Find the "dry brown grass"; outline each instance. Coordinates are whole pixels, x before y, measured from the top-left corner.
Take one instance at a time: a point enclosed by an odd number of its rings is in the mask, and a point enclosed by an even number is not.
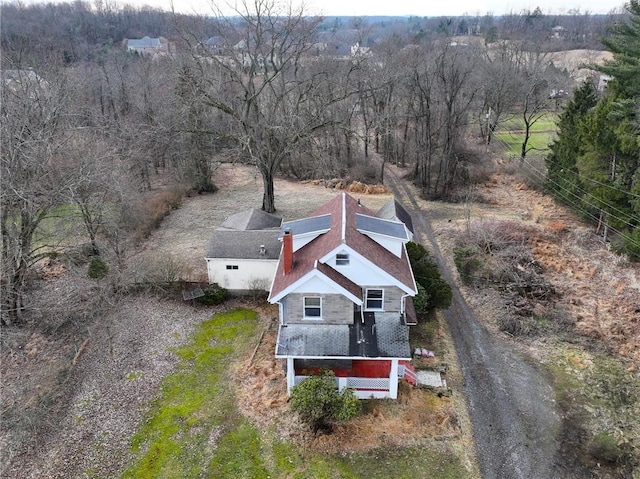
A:
[[[320,452],[334,454],[366,451],[383,445],[404,446],[416,443],[427,438],[431,440],[435,437],[452,437],[459,438],[461,434],[453,401],[449,398],[439,398],[434,392],[413,388],[404,382],[400,383],[398,401],[373,400],[364,402],[364,414],[349,422],[337,424],[330,435],[313,435],[308,427],[300,422],[289,406],[283,364],[274,357],[277,334],[273,320],[276,310],[265,308],[260,312],[265,332],[253,356],[248,358],[235,369],[234,376],[239,377],[237,394],[240,411],[262,430],[274,429],[280,438],[285,438]]]
[[[218,226],[230,215],[252,208],[260,209],[262,204],[262,182],[259,172],[253,167],[240,164],[224,163],[215,171],[214,182],[220,189],[214,194],[195,195],[185,199],[179,210],[174,211],[163,219],[161,227],[151,233],[140,250],[132,258],[132,264],[143,264],[153,257],[172,256],[184,267],[185,273],[183,279],[194,281],[206,280],[207,274],[204,258],[211,233]],[[340,190],[326,186],[324,181],[302,182],[278,178],[275,181],[275,196],[276,214],[287,220],[297,219],[305,216],[340,193]],[[380,188],[373,186],[368,189],[376,193],[349,193],[376,212],[390,197],[390,193],[380,193]]]
[[[505,224],[504,221],[516,220],[526,232],[526,243],[547,279],[553,284],[558,294],[556,306],[566,311],[575,323],[576,332],[581,335],[601,341],[622,357],[632,362],[633,367],[640,369],[640,265],[627,262],[624,258],[608,250],[591,227],[579,221],[568,208],[558,204],[551,198],[520,183],[514,176],[498,171],[487,185],[479,187],[479,192],[490,201],[485,205],[477,204],[472,207],[471,220],[491,224]],[[452,222],[436,222],[440,237],[453,240],[466,230],[462,207]],[[470,291],[469,301],[481,310],[488,308],[486,298],[480,298],[476,304]],[[488,317],[496,317],[500,312],[487,312]]]

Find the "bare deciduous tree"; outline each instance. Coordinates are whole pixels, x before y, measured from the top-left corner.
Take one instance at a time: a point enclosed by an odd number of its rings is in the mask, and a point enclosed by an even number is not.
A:
[[[65,146],[66,113],[65,108],[68,103],[69,93],[62,73],[58,72],[48,81],[32,70],[14,70],[11,78],[3,77],[1,116],[1,189],[0,198],[2,245],[0,258],[2,265],[2,322],[6,324],[20,321],[23,308],[23,294],[31,267],[50,251],[49,237],[42,224],[54,215],[54,209],[58,205],[66,183],[63,172],[56,160]]]
[[[257,0],[251,4],[243,2],[238,12],[239,18],[219,18],[224,40],[214,53],[206,49],[196,49],[199,38],[193,39],[192,44],[197,75],[189,79],[198,89],[204,103],[226,114],[230,120],[230,132],[246,157],[256,166],[262,177],[264,191],[262,209],[268,212],[275,212],[274,177],[281,163],[294,152],[301,141],[326,125],[326,119],[312,111],[310,99],[319,81],[325,81],[328,74],[308,75],[309,71],[303,68],[303,61],[312,46],[318,20],[306,17],[302,8],[295,10],[291,6],[282,7],[273,0]]]

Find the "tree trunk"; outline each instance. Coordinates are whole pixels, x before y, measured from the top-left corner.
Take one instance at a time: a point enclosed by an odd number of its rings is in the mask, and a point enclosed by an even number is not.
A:
[[[263,197],[262,210],[268,213],[274,213],[276,210],[275,206],[274,189],[274,181],[273,174],[268,168],[264,168],[262,172],[263,184]]]

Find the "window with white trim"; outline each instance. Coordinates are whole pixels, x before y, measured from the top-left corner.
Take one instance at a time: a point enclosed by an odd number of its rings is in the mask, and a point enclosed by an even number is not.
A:
[[[303,300],[303,314],[304,319],[322,319],[322,302],[320,297],[304,297]]]
[[[365,302],[367,310],[377,310],[382,311],[384,302],[384,289],[373,288],[369,289],[369,287],[366,291],[366,298]]]
[[[226,269],[229,270],[238,270],[238,265],[226,265]]]
[[[349,265],[349,255],[346,253],[338,253],[336,256],[336,265],[340,266],[344,266]]]

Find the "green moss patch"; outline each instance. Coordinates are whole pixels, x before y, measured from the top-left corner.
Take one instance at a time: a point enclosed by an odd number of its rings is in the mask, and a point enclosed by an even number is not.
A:
[[[211,439],[219,428],[225,429],[233,426],[235,411],[235,401],[231,384],[232,379],[227,374],[229,367],[236,358],[245,353],[247,348],[256,334],[258,322],[256,312],[238,309],[215,315],[212,319],[201,324],[185,345],[173,351],[181,360],[177,371],[163,380],[160,396],[153,405],[147,420],[132,439],[132,450],[137,456],[135,464],[123,474],[125,478],[172,477],[199,477],[207,467],[207,460],[211,454]]]
[[[257,314],[251,311],[238,309],[216,315],[199,326],[194,334],[189,337],[185,345],[174,350],[180,361],[177,370],[163,381],[159,396],[152,406],[146,421],[132,438],[131,447],[136,459],[123,474],[122,478],[133,478],[300,479],[410,478],[418,477],[465,479],[473,476],[464,467],[460,459],[445,442],[432,442],[403,449],[383,446],[365,453],[340,455],[324,454],[291,442],[283,441],[273,430],[259,430],[238,412],[234,390],[234,378],[228,374],[233,364],[250,354],[259,336]]]

